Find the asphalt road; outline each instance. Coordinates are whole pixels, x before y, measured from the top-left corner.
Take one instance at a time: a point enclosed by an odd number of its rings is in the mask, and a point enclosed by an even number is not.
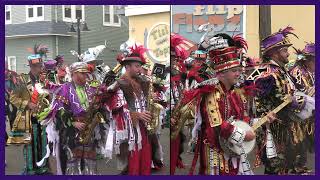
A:
[[[5,155],[7,164],[5,170],[5,175],[17,175],[21,174],[23,167],[23,161],[22,146],[11,145],[6,147]],[[164,128],[160,140],[163,147],[164,155],[164,160],[165,166],[162,170],[152,172],[153,175],[169,175],[170,170],[169,155],[170,154],[169,149],[169,128]],[[98,170],[99,174],[104,175],[116,175],[120,173],[116,168],[117,164],[116,159],[114,158],[107,163],[104,159],[98,161]],[[185,151],[182,155],[183,161],[186,167],[185,169],[176,169],[176,175],[187,175],[193,158],[193,153],[186,152],[188,148],[186,143],[185,146]],[[315,167],[315,154],[308,154],[307,167],[312,168],[314,173]],[[254,173],[257,175],[262,175],[264,171],[264,167],[262,164],[260,167],[253,169]],[[251,164],[251,167],[253,167],[254,158],[254,154],[249,154],[249,160]],[[198,173],[199,159],[198,162],[194,175]]]
[[[8,175],[20,175],[22,172],[24,164],[23,157],[22,148],[24,147],[21,145],[9,145],[11,146],[6,146],[5,151],[6,163],[5,174]],[[169,154],[169,130],[170,129],[167,128],[163,129],[162,134],[160,138],[160,141],[162,145],[164,153],[164,159],[165,167],[160,170],[156,171],[152,171],[153,176],[154,175],[168,175],[170,171]],[[113,158],[107,163],[106,164],[106,160],[102,159],[103,160],[98,160],[98,164],[97,165],[99,174],[104,175],[116,175],[120,173],[121,172],[117,170],[117,163],[115,158]]]

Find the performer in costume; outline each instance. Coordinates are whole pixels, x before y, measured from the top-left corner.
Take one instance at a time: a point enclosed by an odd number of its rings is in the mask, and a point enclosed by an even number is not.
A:
[[[211,68],[207,66],[206,60],[207,62],[207,53],[205,49],[205,48],[200,45],[197,50],[191,53],[191,57],[188,57],[192,59],[191,64],[187,65],[186,64],[187,71],[186,76],[188,79],[189,83],[188,88],[192,89],[193,88],[199,83],[205,80],[207,80],[214,76],[212,75],[214,74]],[[194,152],[195,145],[196,143],[192,137],[192,131],[194,124],[194,118],[193,118],[188,121],[186,121],[185,125],[188,129],[188,140],[189,138],[188,147],[189,147],[188,152]]]
[[[14,120],[15,120],[17,111],[17,107],[16,107],[11,103],[10,102],[10,94],[16,85],[18,76],[16,72],[9,70],[8,67],[7,59],[6,58],[5,65],[5,111],[6,123],[8,120],[9,124],[9,129],[12,129]],[[6,143],[8,139],[8,131],[6,131]],[[6,165],[6,161],[5,159],[5,163]],[[6,145],[7,147],[7,144]]]
[[[107,72],[111,69],[108,66],[104,65],[103,60],[99,59],[98,58],[98,57],[106,47],[105,45],[101,45],[94,47],[90,48],[81,55],[81,61],[86,62],[89,66],[92,72],[92,73],[89,74],[89,80],[91,85],[96,86],[97,86],[102,83],[104,77],[106,72]]]
[[[290,71],[290,73],[294,78],[297,84],[304,93],[314,97],[315,95],[315,43],[307,43],[305,47],[302,51],[297,49],[297,59],[294,67]],[[307,161],[307,155],[308,151],[310,152],[314,152],[314,130],[315,126],[314,122],[314,116],[304,121],[306,122],[301,123],[301,127],[303,134],[307,137],[298,145],[297,145],[300,150],[299,155],[297,155],[297,165],[294,171],[298,174],[309,173],[312,171],[306,167]]]
[[[43,121],[42,124],[47,126],[46,130],[48,134],[48,141],[53,144],[53,153],[57,158],[57,174],[62,174],[64,169],[64,174],[71,175],[93,175],[97,174],[96,159],[96,149],[98,144],[95,140],[97,136],[95,133],[100,131],[95,131],[95,128],[100,128],[96,125],[103,121],[103,117],[98,109],[100,109],[99,96],[101,92],[99,88],[89,86],[87,82],[87,75],[89,71],[87,64],[84,62],[75,62],[69,67],[72,75],[72,82],[67,82],[60,86],[52,84],[47,85],[49,90],[54,91],[54,97],[50,107],[50,112]],[[65,169],[61,168],[60,159],[59,142],[67,152],[67,160]],[[63,129],[57,126],[64,126],[64,136],[59,135],[58,131]],[[59,139],[59,137],[64,137],[64,139]]]
[[[144,56],[146,50],[143,46],[135,44],[133,47],[128,47],[129,51],[122,58],[118,58],[121,64],[126,68],[126,72],[114,84],[109,87],[114,93],[110,101],[106,105],[107,108],[111,113],[112,120],[110,130],[108,136],[115,133],[115,142],[107,142],[108,146],[107,151],[111,151],[114,146],[118,159],[118,168],[122,170],[122,174],[135,175],[150,175],[151,171],[151,149],[146,124],[151,121],[152,116],[147,109],[147,100],[150,82],[141,76],[141,65],[146,63]]]
[[[216,78],[209,79],[198,84],[197,88],[188,90],[184,92],[184,99],[182,102],[182,108],[193,109],[195,114],[195,125],[192,133],[197,142],[195,154],[189,174],[193,174],[198,157],[200,154],[200,165],[199,174],[204,175],[234,175],[241,174],[246,175],[253,174],[244,151],[239,156],[233,155],[223,149],[222,147],[226,141],[242,148],[243,141],[249,141],[255,138],[254,132],[250,131],[246,131],[232,125],[232,121],[241,120],[249,123],[251,120],[245,113],[242,100],[239,94],[233,90],[234,86],[237,82],[240,74],[242,72],[241,61],[242,51],[247,49],[247,45],[240,35],[232,37],[226,34],[221,33],[209,38],[207,49],[209,58],[209,65],[216,73]],[[178,118],[184,116],[184,114],[179,114]],[[216,41],[209,41],[212,37]],[[220,144],[221,139],[224,143]]]
[[[45,76],[45,79],[48,80],[53,83],[58,84],[63,84],[64,82],[64,78],[66,74],[65,70],[66,66],[62,63],[64,62],[63,56],[59,55],[54,59],[50,59],[44,62],[44,67],[43,72]]]
[[[17,82],[14,88],[10,94],[9,92],[10,103],[14,105],[17,109],[16,117],[13,123],[10,136],[7,142],[9,144],[25,144],[23,150],[25,163],[24,170],[23,174],[42,174],[48,172],[48,165],[46,161],[41,168],[36,165],[36,164],[41,158],[46,151],[47,140],[46,135],[45,129],[38,123],[37,115],[40,107],[39,106],[42,102],[46,95],[44,94],[40,95],[41,88],[40,79],[40,73],[43,66],[43,59],[48,51],[46,47],[40,44],[38,45],[36,44],[33,50],[34,54],[28,56],[28,60],[30,68],[30,72],[27,74],[20,74],[17,78]]]
[[[265,174],[286,174],[296,166],[294,159],[296,159],[297,151],[296,145],[303,141],[304,135],[300,127],[300,122],[312,116],[314,108],[314,98],[311,97],[301,92],[299,92],[296,83],[285,68],[285,64],[288,63],[288,59],[289,55],[288,48],[292,45],[288,38],[289,34],[295,35],[292,32],[293,28],[288,27],[269,36],[261,41],[264,64],[256,69],[252,74],[252,78],[255,82],[255,86],[259,89],[257,96],[256,95],[257,115],[259,116],[263,115],[272,110],[283,102],[285,96],[289,96],[293,102],[276,114],[276,118],[279,120],[266,127],[265,136],[261,139],[265,139],[265,141],[261,143],[264,149],[262,156],[262,160],[265,166]]]
[[[17,79],[18,75],[17,73],[8,69],[8,65],[6,60],[5,77],[5,113],[10,125],[10,129],[12,129],[12,126],[16,116],[17,109],[14,105],[10,103],[10,97],[9,97],[17,83]],[[6,142],[8,137],[6,132]]]
[[[177,34],[170,34],[170,47],[171,77],[171,82],[170,80],[171,86],[170,91],[171,101],[170,106],[171,104],[171,116],[176,105],[177,107],[180,99],[181,99],[181,94],[184,87],[185,82],[180,82],[180,78],[176,79],[174,77],[180,77],[180,70],[185,69],[184,60],[188,58],[189,52],[182,46],[186,44],[186,39],[181,36]],[[180,168],[184,168],[180,154],[184,153],[183,152],[183,144],[186,138],[181,129],[176,137],[170,139],[170,174],[172,175],[175,173],[176,167]],[[175,120],[171,118],[170,121],[171,126],[170,127],[171,133],[174,127]]]
[[[311,95],[309,96],[314,96],[314,89],[313,89],[315,85],[315,44],[313,43],[307,43],[302,51],[298,50],[297,51],[297,59],[294,67],[290,70],[290,74],[296,79],[296,83],[301,86],[299,86],[305,93]]]
[[[54,86],[58,87],[62,84],[64,83],[65,79],[66,72],[65,70],[66,66],[62,63],[64,62],[63,56],[59,55],[54,59],[49,59],[44,62],[44,66],[42,70],[40,78],[44,85],[43,89],[45,89],[49,94],[48,101],[52,102],[52,98],[54,97],[54,91],[50,90],[49,88],[50,86]],[[60,158],[58,162],[61,162],[62,171],[65,172],[67,157],[67,153],[63,148],[59,142],[58,147],[59,145]],[[48,107],[42,110],[42,111],[38,113],[38,120],[41,124],[41,122],[50,112],[50,108]],[[65,126],[60,126],[60,121],[58,121],[56,126],[60,129],[59,131],[60,135],[59,139],[63,139],[65,134],[63,133],[65,129],[63,127]],[[38,162],[37,166],[42,166],[45,161],[46,160],[43,160]],[[47,153],[42,157],[40,158],[46,159],[46,154],[50,155],[48,150]],[[50,163],[57,162],[50,160],[49,161]],[[56,165],[50,164],[50,168]],[[51,143],[50,144],[49,142],[48,147],[50,147]]]

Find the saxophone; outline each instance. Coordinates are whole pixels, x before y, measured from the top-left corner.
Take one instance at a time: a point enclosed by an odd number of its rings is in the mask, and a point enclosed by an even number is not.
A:
[[[147,100],[147,107],[149,112],[151,113],[152,117],[150,122],[148,122],[146,127],[148,132],[148,134],[155,134],[157,129],[159,125],[160,119],[160,113],[163,108],[164,107],[160,104],[155,102],[152,95],[154,91],[152,77],[151,80],[149,82],[149,90]]]
[[[47,109],[50,105],[50,103],[48,99],[47,98],[47,94],[40,94],[38,100],[37,104],[37,108],[35,111],[34,110],[32,115],[38,117],[39,117],[40,114],[46,110],[46,107]]]
[[[197,98],[195,98],[186,104],[182,104],[181,99],[183,98],[181,98],[179,102],[177,107],[175,107],[172,113],[172,117],[177,121],[177,124],[172,128],[171,139],[175,139],[177,136],[179,132],[183,127],[187,121],[190,121],[194,119],[195,117],[195,113],[196,105],[195,107],[196,99]]]
[[[91,139],[93,132],[96,126],[100,123],[105,123],[105,121],[103,116],[100,112],[96,112],[95,113],[94,108],[90,108],[90,109],[87,114],[86,119],[87,122],[84,123],[88,123],[83,131],[80,131],[79,142],[82,144],[88,144]]]
[[[88,109],[85,119],[86,122],[84,122],[86,125],[84,129],[85,130],[80,131],[79,138],[79,142],[82,144],[88,144],[91,139],[93,133],[96,126],[100,123],[106,123],[104,117],[98,110],[99,110],[98,106],[100,105],[98,104],[97,104],[96,100],[99,89],[100,88],[97,88],[91,104]],[[106,73],[106,77],[104,77],[104,82],[107,86],[114,82],[114,81],[122,67],[119,63],[117,66],[108,72]]]
[[[40,114],[46,110],[50,105],[50,103],[48,99],[48,92],[46,92],[43,88],[43,87],[40,83],[36,83],[35,86],[35,90],[31,96],[31,101],[35,104],[37,108],[36,109],[32,111],[32,116],[36,117],[38,118]]]

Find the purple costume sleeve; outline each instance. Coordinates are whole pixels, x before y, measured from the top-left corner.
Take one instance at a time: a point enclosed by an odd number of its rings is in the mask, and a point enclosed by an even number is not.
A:
[[[57,112],[61,109],[65,109],[67,105],[68,102],[64,100],[66,99],[62,98],[66,96],[66,94],[65,93],[67,88],[67,84],[68,83],[64,84],[59,88],[55,89],[55,94],[54,92],[53,100],[50,112],[47,117],[48,118],[54,118]],[[51,88],[53,87],[52,85]],[[49,86],[48,88],[50,88]]]

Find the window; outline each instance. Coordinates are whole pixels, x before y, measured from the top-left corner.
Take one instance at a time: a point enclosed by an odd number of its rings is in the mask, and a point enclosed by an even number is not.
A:
[[[42,5],[27,5],[26,8],[26,20],[27,22],[42,21],[44,20],[44,6]]]
[[[106,26],[113,26],[120,27],[121,25],[121,20],[117,14],[116,11],[116,7],[113,5],[104,5],[103,8],[103,25]]]
[[[85,20],[85,16],[84,5],[64,5],[62,6],[63,16],[63,21],[70,22],[76,22],[78,17],[83,20]]]
[[[5,8],[5,24],[11,24],[12,23],[11,14],[11,5],[6,5]]]
[[[8,56],[7,61],[8,59],[8,69],[16,72],[16,57],[14,56]]]

